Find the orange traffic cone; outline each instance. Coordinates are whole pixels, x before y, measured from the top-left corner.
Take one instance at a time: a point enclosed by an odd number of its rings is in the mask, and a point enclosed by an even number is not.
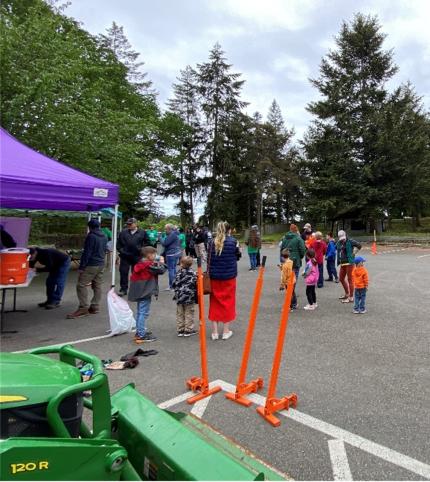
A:
[[[376,255],[377,254],[376,237],[376,232],[374,229],[374,240],[372,244],[371,249],[372,255]]]

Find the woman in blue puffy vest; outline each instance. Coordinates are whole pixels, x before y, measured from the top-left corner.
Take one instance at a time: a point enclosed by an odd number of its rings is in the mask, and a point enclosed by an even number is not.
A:
[[[230,329],[230,322],[234,321],[236,317],[236,281],[237,273],[238,245],[236,239],[231,236],[231,228],[227,222],[218,222],[216,230],[216,235],[214,239],[208,247],[209,254],[208,257],[209,275],[211,280],[211,289],[209,311],[209,319],[212,323],[212,340],[218,340],[219,336],[218,332],[218,328],[221,323],[223,327],[222,336],[223,341],[229,339],[233,333]]]

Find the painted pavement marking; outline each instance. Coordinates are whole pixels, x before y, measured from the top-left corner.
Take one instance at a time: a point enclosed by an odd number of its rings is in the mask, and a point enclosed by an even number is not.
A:
[[[301,412],[295,409],[290,409],[287,411],[281,411],[279,414],[296,422],[323,433],[336,440],[350,445],[379,458],[416,474],[426,479],[430,479],[430,465],[424,463],[413,458],[379,444],[366,439],[365,438]],[[226,392],[235,392],[235,386],[222,380],[216,380],[210,383],[210,386],[219,385]],[[186,393],[159,405],[161,407],[166,404],[170,407],[185,400],[190,396],[191,392]],[[266,397],[254,393],[246,397],[258,406],[265,406]],[[177,402],[173,401],[180,400]]]
[[[212,395],[209,396],[195,403],[191,411],[192,414],[199,418],[202,418],[212,396]]]
[[[353,480],[349,465],[344,442],[340,440],[328,440],[328,444],[334,479],[335,481],[340,480]]]
[[[104,335],[83,339],[77,340],[58,343],[42,346],[44,347],[37,347],[40,348],[44,348],[50,346],[60,346],[72,344],[76,344],[103,339],[108,338],[115,336],[119,336],[118,335],[106,334],[108,335]],[[25,353],[35,348],[29,348],[23,350],[15,351],[12,353]]]

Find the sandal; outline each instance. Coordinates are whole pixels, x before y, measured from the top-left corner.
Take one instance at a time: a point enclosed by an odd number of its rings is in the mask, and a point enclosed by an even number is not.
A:
[[[341,302],[344,303],[351,303],[355,300],[352,299],[347,297],[347,298],[342,300]]]

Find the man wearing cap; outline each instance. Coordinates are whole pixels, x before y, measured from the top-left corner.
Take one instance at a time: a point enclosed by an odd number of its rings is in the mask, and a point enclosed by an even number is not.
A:
[[[305,246],[311,237],[313,233],[312,227],[310,223],[306,223],[303,228],[301,235],[302,240],[305,242]]]
[[[117,248],[120,258],[119,272],[120,270],[120,290],[119,295],[123,296],[127,294],[128,290],[129,273],[141,257],[140,252],[142,247],[151,245],[146,231],[138,228],[137,221],[134,217],[127,220],[127,227],[118,235]]]
[[[100,309],[101,291],[105,262],[105,258],[107,247],[107,238],[101,230],[99,222],[95,219],[91,219],[88,223],[89,232],[86,237],[83,252],[80,259],[79,274],[77,285],[77,294],[79,302],[79,306],[76,311],[67,315],[67,319],[73,319],[93,314],[99,313]],[[93,291],[93,297],[90,303],[88,289],[90,286]]]
[[[346,233],[343,229],[338,232],[338,241],[336,245],[337,253],[337,264],[340,265],[339,280],[344,288],[345,294],[339,297],[342,303],[350,303],[354,301],[353,295],[354,293],[353,274],[355,253],[361,249],[361,244],[354,240],[348,238]]]

